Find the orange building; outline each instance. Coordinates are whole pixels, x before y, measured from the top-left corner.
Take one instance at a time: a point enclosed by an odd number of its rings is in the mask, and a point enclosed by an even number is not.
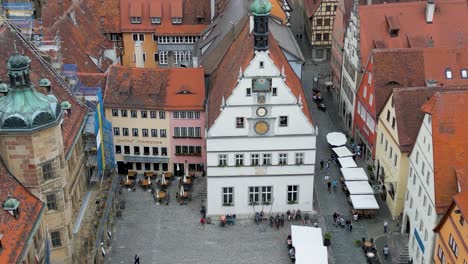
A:
[[[437,238],[434,255],[434,262],[437,264],[464,264],[468,263],[468,225],[467,221],[468,217],[468,188],[465,188],[465,190],[453,196],[453,200],[452,204],[448,210],[434,230],[437,235]],[[467,175],[457,170],[457,175],[460,180],[460,175]]]
[[[122,65],[130,67],[152,68],[163,67],[187,67],[191,66],[193,45],[200,36],[201,32],[206,28],[210,21],[211,16],[210,5],[210,0],[204,0],[200,1],[190,0],[120,0],[120,24],[123,44]]]

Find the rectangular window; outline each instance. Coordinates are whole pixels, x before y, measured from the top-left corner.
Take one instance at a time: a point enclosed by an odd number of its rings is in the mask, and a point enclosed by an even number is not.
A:
[[[159,64],[162,65],[167,65],[168,63],[168,51],[160,51],[159,54]]]
[[[159,148],[157,147],[152,147],[152,155],[156,155],[155,156],[159,155],[159,150],[158,152]]]
[[[141,22],[141,17],[131,17],[131,23],[134,24],[140,24]]]
[[[154,24],[160,24],[161,22],[161,17],[151,17],[151,23]]]
[[[142,164],[139,162],[135,163],[136,165],[136,170],[141,170],[142,168]]]
[[[142,110],[141,113],[141,118],[147,118],[147,111],[146,110]]]
[[[155,114],[158,112],[154,111],[150,111],[150,118],[155,119],[157,115]]]
[[[445,72],[446,79],[452,79],[453,77],[452,70],[450,69],[446,69]]]
[[[324,21],[324,26],[330,26],[331,24],[331,19],[330,18],[326,18]]]
[[[394,166],[396,167],[397,166],[398,158],[397,154],[395,152],[394,159]]]
[[[389,156],[388,155],[389,159],[391,159],[393,153],[393,149],[391,145],[390,147]]]
[[[125,136],[129,136],[129,132],[128,128],[122,128],[122,135]]]
[[[295,153],[295,164],[298,165],[304,164],[304,153],[300,152],[302,153]]]
[[[222,193],[223,205],[233,205],[233,191],[234,187],[223,187],[222,189]]]
[[[272,96],[277,96],[277,89],[278,88],[274,87],[272,89]]]
[[[114,127],[113,130],[114,135],[120,135],[120,128],[116,127]]]
[[[121,110],[121,116],[123,117],[127,117],[127,110]]]
[[[163,156],[167,156],[167,147],[162,147],[161,150],[161,155]]]
[[[419,158],[419,153],[417,150],[416,155],[416,164],[418,164]]]
[[[194,137],[199,138],[201,137],[201,127],[195,127],[195,133]]]
[[[242,117],[237,117],[236,120],[236,128],[244,128],[244,118]]]
[[[50,210],[57,210],[57,205],[56,194],[54,193],[50,194],[47,194],[46,197],[46,201],[47,209]]]
[[[395,129],[396,121],[395,117],[393,117],[392,120],[392,129]]]
[[[52,166],[52,162],[47,162],[41,166],[42,170],[43,180],[46,181],[54,178],[53,168]]]
[[[246,88],[246,96],[251,96],[251,88]]]
[[[133,41],[144,41],[144,34],[140,33],[136,33],[132,34]]]
[[[372,106],[373,102],[373,94],[370,94],[369,97],[369,105]]]
[[[236,154],[235,157],[235,162],[236,166],[242,166],[244,163],[244,155],[242,154]]]
[[[218,166],[227,166],[227,154],[219,154],[218,157]]]
[[[297,203],[298,201],[298,185],[288,185],[287,188],[287,199],[288,203]]]
[[[325,41],[329,41],[329,35],[330,37],[329,33],[323,33],[323,40]]]
[[[390,110],[387,110],[387,114],[386,118],[387,122],[390,122]]]
[[[258,166],[259,164],[259,154],[251,154],[251,166]]]
[[[144,137],[148,137],[149,136],[148,131],[148,129],[142,129],[142,136]]]
[[[317,26],[322,26],[323,22],[324,21],[320,18],[317,18],[316,22],[317,24]]]
[[[140,153],[140,147],[138,146],[134,146],[134,153],[135,155],[139,155]]]
[[[157,137],[157,129],[151,129],[151,137]]]
[[[263,159],[262,164],[265,165],[271,165],[271,154],[267,153],[264,153],[263,155]]]
[[[317,33],[315,36],[315,40],[317,41],[321,41],[322,37],[322,34],[321,33]]]
[[[51,239],[52,247],[58,247],[62,246],[61,238],[61,234],[60,231],[55,231],[50,233]]]
[[[138,137],[138,128],[132,128],[132,134],[134,137]]]
[[[144,147],[144,155],[149,155],[150,153],[150,148],[148,147]]]
[[[252,205],[253,203],[257,204],[259,203],[260,191],[260,187],[256,186],[254,187],[249,187],[249,205]]]
[[[131,110],[131,117],[133,118],[137,118],[137,111],[135,110]]]
[[[279,157],[278,162],[279,165],[286,165],[287,163],[287,153],[279,153]]]
[[[151,163],[145,163],[145,170],[151,170]]]
[[[180,118],[179,115],[180,117],[179,113],[181,112],[175,111],[177,112],[173,112],[173,118],[175,119],[179,119]]]
[[[381,132],[380,140],[380,144],[383,144],[383,133]]]
[[[182,18],[180,17],[174,18],[176,17],[172,18],[172,23],[175,24],[181,24],[182,22]]]
[[[130,154],[130,146],[124,146],[124,154]]]
[[[119,113],[118,109],[112,109],[112,116],[114,116],[118,117],[119,116],[118,112]]]
[[[462,227],[464,224],[464,219],[463,215],[460,215],[459,222]]]
[[[261,189],[262,203],[265,204],[270,204],[272,200],[272,186],[262,186]]]
[[[423,176],[425,173],[425,164],[426,163],[422,162],[422,165],[421,170]]]
[[[166,129],[160,129],[160,137],[166,138],[164,137],[168,136],[166,134]]]
[[[288,125],[288,117],[286,116],[280,116],[279,119],[280,119],[279,124],[280,127],[287,127]]]
[[[388,146],[388,141],[389,140],[385,139],[385,152],[387,152]]]
[[[468,77],[468,70],[466,69],[462,69],[461,72],[461,78],[463,79],[467,79]]]
[[[115,150],[116,154],[121,154],[121,146],[119,145],[115,145]]]
[[[166,114],[165,111],[160,111],[159,114],[159,118],[161,119],[165,119],[166,118]]]
[[[363,92],[363,98],[365,99],[367,95],[367,86],[364,85]]]
[[[160,170],[160,166],[159,163],[155,163],[153,164],[153,168],[155,171],[159,171]]]

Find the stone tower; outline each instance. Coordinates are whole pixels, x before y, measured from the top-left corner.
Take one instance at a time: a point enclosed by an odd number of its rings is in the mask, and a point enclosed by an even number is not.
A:
[[[269,32],[268,25],[268,20],[270,12],[272,7],[271,3],[267,0],[255,0],[251,5],[250,9],[254,17],[254,32],[253,30],[254,38],[254,49],[258,51],[265,51],[269,49],[268,36]]]

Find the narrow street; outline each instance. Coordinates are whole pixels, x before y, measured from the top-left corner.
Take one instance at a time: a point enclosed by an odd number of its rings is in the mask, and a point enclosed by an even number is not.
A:
[[[319,134],[317,140],[317,150],[315,178],[315,198],[316,209],[322,230],[324,234],[328,232],[332,234],[331,245],[329,248],[329,263],[366,263],[366,259],[362,249],[355,244],[355,240],[360,240],[364,237],[368,240],[373,237],[382,263],[392,263],[392,253],[397,256],[400,249],[395,241],[401,237],[397,221],[392,221],[390,214],[386,205],[381,199],[380,195],[376,195],[380,208],[377,214],[374,218],[359,219],[357,222],[353,222],[353,227],[352,232],[346,230],[333,224],[333,213],[337,212],[346,219],[352,219],[351,208],[346,199],[344,192],[339,188],[334,192],[328,193],[325,176],[329,176],[331,180],[336,179],[339,183],[339,177],[341,173],[339,164],[333,164],[327,172],[320,172],[320,161],[329,159],[332,152],[330,145],[326,142],[326,135],[330,132],[344,132],[341,119],[338,114],[337,106],[333,100],[331,92],[327,92],[324,82],[329,80],[329,62],[314,62],[310,61],[309,51],[305,49],[304,54],[308,60],[304,66],[303,75],[303,85],[307,101],[312,114],[313,121],[319,128]],[[320,78],[319,83],[327,110],[323,111],[319,110],[312,97],[313,78],[317,76],[320,73]],[[383,260],[382,251],[383,247],[388,244],[390,251],[390,255],[387,260]],[[384,235],[383,228],[383,224],[384,220],[390,221],[389,232]],[[360,167],[367,168],[367,164],[363,160],[357,159],[356,162]],[[302,47],[306,46],[301,43]]]

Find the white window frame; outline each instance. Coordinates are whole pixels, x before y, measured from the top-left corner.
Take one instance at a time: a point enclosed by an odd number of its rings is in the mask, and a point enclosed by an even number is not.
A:
[[[162,65],[167,65],[168,63],[168,51],[159,51],[159,64]]]
[[[238,166],[243,166],[244,164],[244,154],[235,154],[235,165]]]
[[[234,187],[222,187],[222,205],[225,206],[229,206],[234,205]]]
[[[249,205],[256,204],[258,204],[260,200],[260,186],[252,186],[248,187],[249,192],[248,195],[248,199]]]
[[[133,24],[141,24],[141,17],[130,17],[132,25]]]
[[[259,166],[260,164],[260,155],[257,153],[249,155],[251,156],[251,166]]]
[[[151,23],[154,24],[161,24],[161,17],[151,17]]]
[[[279,153],[278,156],[278,165],[287,165],[288,161],[288,154],[286,153]]]
[[[304,159],[305,153],[303,152],[298,152],[296,153],[295,154],[295,163],[296,165],[300,165],[304,164]]]
[[[290,203],[298,203],[299,199],[299,185],[288,185],[287,188],[287,202]]]
[[[227,158],[227,154],[218,154],[218,166],[227,166],[228,164],[227,160],[228,160]]]
[[[273,200],[273,193],[272,186],[262,186],[261,189],[261,198],[262,204],[271,204],[271,203]]]
[[[272,157],[271,159],[272,156],[271,153],[263,153],[262,156],[262,165],[269,165],[273,164],[271,162]]]

